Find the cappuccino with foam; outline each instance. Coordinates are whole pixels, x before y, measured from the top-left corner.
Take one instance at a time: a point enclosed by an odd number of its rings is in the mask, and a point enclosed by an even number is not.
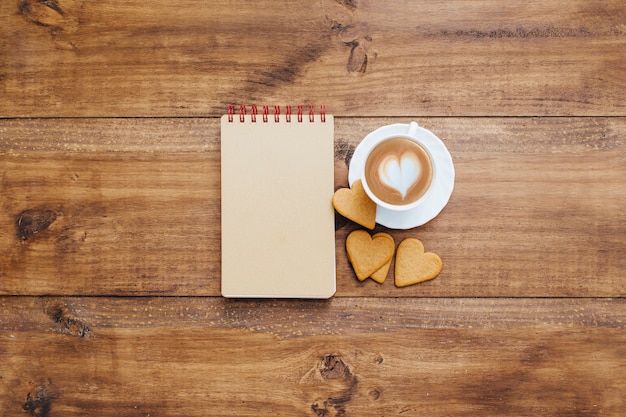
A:
[[[430,156],[427,151],[415,141],[402,137],[391,137],[379,143],[370,151],[365,163],[364,172],[365,185],[373,195],[383,202],[395,206],[404,206],[412,204],[421,198],[428,190],[431,184],[433,176],[433,166]]]

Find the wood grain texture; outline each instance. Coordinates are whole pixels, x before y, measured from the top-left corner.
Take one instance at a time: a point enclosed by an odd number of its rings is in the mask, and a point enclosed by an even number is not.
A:
[[[219,121],[215,119],[80,119],[0,120],[0,251],[0,294],[116,295],[218,295],[220,270],[220,220]],[[401,289],[394,287],[392,278],[382,285],[356,280],[344,250],[346,234],[358,227],[337,216],[337,296],[520,296],[589,296],[612,297],[625,295],[626,247],[626,118],[426,118],[418,121],[441,137],[453,154],[456,171],[456,187],[448,205],[438,217],[421,227],[405,231],[393,231],[377,227],[392,234],[398,244],[404,237],[416,237],[444,260],[443,273],[433,281]],[[348,162],[354,149],[364,135],[382,125],[411,119],[359,118],[337,118],[336,123],[336,187],[347,186]]]
[[[0,292],[7,294],[178,295],[218,295],[220,270],[220,215],[219,122],[214,119],[70,119],[61,120],[1,120],[0,165],[1,222],[0,243],[4,255],[0,261]],[[404,237],[416,237],[444,260],[444,270],[438,279],[408,288],[394,288],[392,274],[384,285],[357,281],[345,253],[346,234],[359,226],[337,217],[337,295],[412,296],[625,296],[626,213],[622,209],[626,204],[626,120],[621,118],[558,119],[453,119],[445,118],[420,121],[443,139],[455,158],[456,188],[448,205],[439,216],[422,227],[396,232],[379,226],[375,229],[390,232],[398,244]],[[348,161],[355,146],[367,132],[397,119],[347,119],[336,120],[336,187],[347,186]]]
[[[100,416],[216,415],[249,416],[409,416],[486,415],[617,416],[623,411],[626,367],[625,299],[443,299],[337,298],[326,301],[236,301],[217,298],[59,298],[0,297],[0,379],[0,409],[9,416],[29,411],[31,416],[85,415],[97,409]]]
[[[599,1],[575,0],[515,2],[481,1],[418,1],[412,2],[327,0],[292,2],[261,1],[237,3],[226,1],[199,3],[191,0],[169,1],[124,1],[94,2],[79,0],[16,0],[0,2],[0,117],[78,116],[217,116],[231,103],[325,103],[336,116],[359,116],[452,115],[457,116],[540,115],[626,116],[626,12],[622,0]]]
[[[335,0],[295,1],[170,1],[0,0],[0,416],[28,416],[345,416],[623,416],[626,402],[626,10],[623,0],[496,1],[492,0],[404,1]],[[329,300],[235,300],[220,298],[220,116],[230,104],[324,104],[335,117],[335,187],[346,187],[349,161],[359,140],[381,125],[415,120],[438,135],[451,151],[456,169],[455,191],[443,212],[427,225],[396,232],[379,226],[397,241],[414,236],[443,258],[443,273],[432,281],[405,288],[357,280],[345,255],[345,237],[358,226],[336,215],[337,295]]]

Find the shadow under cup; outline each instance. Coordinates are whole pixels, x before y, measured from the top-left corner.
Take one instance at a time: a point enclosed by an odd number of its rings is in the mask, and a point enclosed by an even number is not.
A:
[[[413,136],[396,135],[388,138],[383,138],[368,151],[363,168],[362,181],[365,191],[373,201],[380,206],[393,210],[409,210],[419,205],[427,196],[432,184],[435,173],[432,157],[426,148]]]

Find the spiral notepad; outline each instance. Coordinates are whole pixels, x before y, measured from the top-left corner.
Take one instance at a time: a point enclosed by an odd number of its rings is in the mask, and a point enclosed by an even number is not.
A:
[[[335,248],[334,213],[331,202],[334,189],[334,123],[332,115],[326,115],[323,107],[319,110],[298,106],[294,112],[288,105],[283,112],[279,106],[232,107],[221,119],[221,190],[222,258],[221,293],[226,297],[328,298],[335,293]]]

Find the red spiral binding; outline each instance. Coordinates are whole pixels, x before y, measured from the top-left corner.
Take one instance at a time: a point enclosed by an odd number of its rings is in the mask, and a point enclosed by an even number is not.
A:
[[[279,105],[275,105],[274,108],[274,121],[278,123],[279,121],[280,123],[280,107]]]
[[[258,110],[256,105],[252,105],[251,110],[252,115],[251,116],[251,120],[252,122],[256,122],[256,118],[258,111]]]
[[[263,105],[261,112],[262,121],[266,124],[269,120],[270,109],[268,105]],[[293,109],[291,105],[285,105],[285,118],[286,122],[291,123],[292,121]],[[240,105],[238,113],[240,122],[245,122],[245,117],[248,111],[246,105]],[[235,105],[229,105],[227,115],[229,122],[234,122],[235,113],[237,113]],[[255,105],[250,106],[251,122],[257,122],[257,116],[259,112],[258,107]],[[281,108],[279,105],[274,105],[273,116],[274,122],[280,122]],[[304,105],[297,105],[297,122],[303,123]],[[308,109],[309,122],[315,122],[315,106],[309,104]],[[320,105],[319,112],[321,122],[326,122],[326,105]]]
[[[228,108],[228,120],[229,122],[233,122],[233,118],[235,111],[235,106],[233,105],[229,105]]]
[[[269,107],[265,105],[263,107],[263,118],[262,116],[263,122],[268,122]]]
[[[287,105],[286,108],[286,113],[285,111],[286,117],[286,122],[291,122],[292,108],[290,105]]]

